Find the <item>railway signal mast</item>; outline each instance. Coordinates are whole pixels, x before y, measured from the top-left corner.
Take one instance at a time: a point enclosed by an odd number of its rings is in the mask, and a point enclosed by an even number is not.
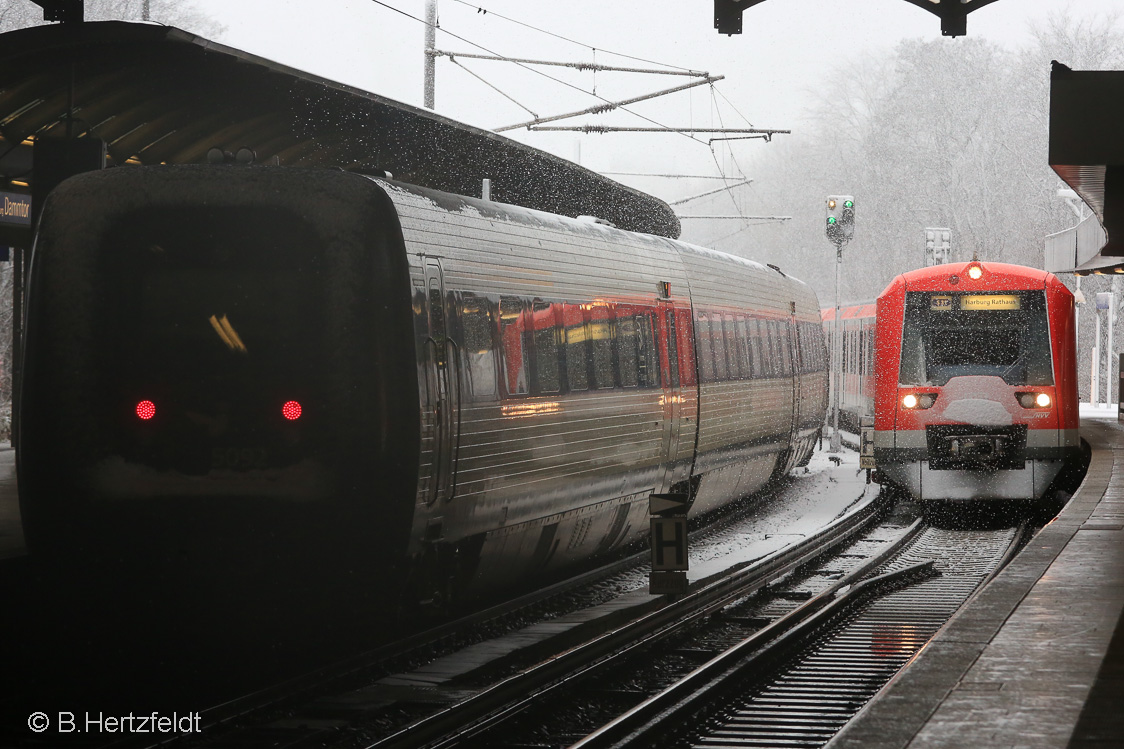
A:
[[[829,195],[826,201],[827,212],[825,227],[826,237],[836,246],[835,305],[832,332],[832,412],[833,428],[829,451],[837,454],[841,448],[841,438],[839,430],[839,415],[840,393],[842,386],[842,356],[841,347],[842,341],[840,321],[840,291],[841,269],[843,246],[853,238],[854,228],[855,206],[853,195]]]

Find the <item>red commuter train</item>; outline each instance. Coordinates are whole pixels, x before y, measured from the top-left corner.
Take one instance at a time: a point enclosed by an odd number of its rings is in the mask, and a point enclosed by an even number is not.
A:
[[[874,451],[879,479],[922,500],[1041,499],[1067,462],[1080,455],[1076,362],[1074,296],[1056,276],[1036,268],[974,261],[918,269],[896,277],[877,299],[874,369],[875,409]]]

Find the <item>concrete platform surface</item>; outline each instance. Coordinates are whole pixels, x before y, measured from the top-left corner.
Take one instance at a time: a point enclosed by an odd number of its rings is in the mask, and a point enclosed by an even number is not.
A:
[[[1054,521],[1042,528],[1010,565],[977,594],[898,675],[830,742],[829,749],[922,749],[1088,747],[1124,747],[1124,627],[1120,624],[1124,603],[1124,428],[1113,418],[1083,418],[1082,435],[1093,448],[1091,464],[1082,486]]]

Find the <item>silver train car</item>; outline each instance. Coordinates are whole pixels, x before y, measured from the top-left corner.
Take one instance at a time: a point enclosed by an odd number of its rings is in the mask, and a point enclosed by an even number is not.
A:
[[[765,265],[668,239],[348,172],[270,167],[176,166],[120,168],[73,177],[54,191],[44,207],[29,272],[18,457],[21,504],[30,546],[48,555],[147,554],[209,559],[220,545],[259,547],[262,560],[299,556],[361,577],[375,571],[382,586],[420,597],[453,589],[472,594],[543,574],[640,540],[646,533],[649,494],[682,492],[695,516],[749,494],[810,457],[826,407],[826,357],[817,298],[805,284]]]

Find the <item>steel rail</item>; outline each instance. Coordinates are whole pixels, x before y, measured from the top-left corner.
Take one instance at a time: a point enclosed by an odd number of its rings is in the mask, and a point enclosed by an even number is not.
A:
[[[454,746],[528,708],[558,688],[601,671],[609,665],[707,616],[736,598],[747,595],[851,539],[879,517],[884,504],[875,498],[855,512],[840,518],[817,534],[778,552],[763,563],[752,566],[741,565],[728,574],[706,581],[696,590],[673,602],[664,604],[619,627],[499,682],[458,703],[368,745],[365,749],[393,749],[423,746],[433,748]]]
[[[882,575],[859,582],[764,649],[754,647],[767,630],[760,631],[630,711],[572,745],[572,749],[615,749],[648,743],[645,738],[678,734],[672,727],[698,723],[732,709],[730,716],[721,721],[727,728],[707,730],[706,735],[754,745],[768,736],[790,745],[818,746],[894,680],[916,651],[1016,555],[1028,533],[1025,521],[1016,528],[1003,553],[990,570],[974,583],[971,592],[956,601],[954,596],[936,591],[934,612],[910,600],[908,591],[871,601],[896,575],[931,576],[935,562],[931,559],[888,572],[895,562],[865,564],[866,570],[881,570]],[[932,630],[911,651],[871,661],[869,628],[879,621],[908,623]],[[771,672],[803,651],[796,663],[763,681],[769,686],[750,700],[745,697],[747,673]],[[963,570],[946,572],[951,587],[964,586],[972,574]],[[913,598],[933,599],[934,592],[917,588]],[[876,682],[868,692],[851,694],[847,689],[864,691],[871,680]],[[897,563],[903,563],[916,550],[910,548]],[[817,712],[801,712],[814,702]],[[744,703],[739,709],[722,707]],[[953,604],[953,612],[941,612]]]
[[[855,605],[876,591],[899,582],[933,574],[932,562],[919,563],[904,570],[856,582],[860,578],[879,568],[917,535],[923,521],[917,519],[899,540],[873,558],[797,608],[699,667],[686,676],[571,746],[570,749],[605,749],[609,747],[624,747],[668,721],[673,721],[712,697],[715,689],[719,689],[749,668],[786,656],[795,642],[803,641],[826,619],[833,618],[846,607]]]
[[[302,695],[310,695],[332,684],[391,660],[406,657],[413,651],[439,646],[441,642],[462,635],[467,630],[523,612],[556,596],[562,596],[605,578],[628,571],[648,561],[650,551],[646,549],[469,614],[398,640],[335,662],[201,710],[200,726],[204,732],[220,729],[258,713],[301,699]],[[696,539],[721,530],[737,522],[747,513],[743,510],[733,510],[716,515],[706,525],[689,532],[688,539]],[[184,735],[175,734],[153,741],[137,741],[134,737],[108,742],[107,749],[130,747],[149,749],[176,744],[184,739]]]

